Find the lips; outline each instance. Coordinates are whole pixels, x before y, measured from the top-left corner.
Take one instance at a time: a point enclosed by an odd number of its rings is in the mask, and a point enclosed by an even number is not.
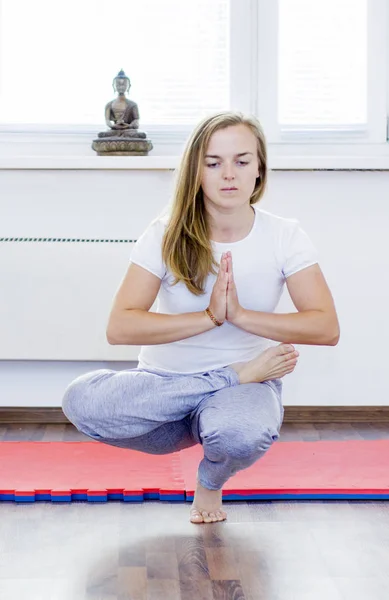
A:
[[[221,191],[235,191],[238,189],[235,187],[225,187],[227,188],[222,188]]]

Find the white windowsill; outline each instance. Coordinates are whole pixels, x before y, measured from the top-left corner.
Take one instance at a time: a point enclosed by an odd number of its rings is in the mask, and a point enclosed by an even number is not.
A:
[[[9,169],[39,169],[70,170],[134,170],[171,170],[175,169],[180,158],[176,156],[115,156],[109,157],[97,156],[65,156],[57,155],[59,156],[24,156],[6,157],[0,156],[0,170]]]
[[[91,148],[91,137],[89,133],[54,134],[28,133],[17,134],[0,132],[0,170],[16,169],[23,170],[173,170],[178,166],[185,144],[185,135],[181,132],[172,131],[168,134],[154,131],[151,137],[154,147],[148,156],[98,156]],[[368,143],[355,140],[346,140],[342,142],[318,141],[314,142],[301,140],[287,143],[268,143],[268,164],[270,170],[310,170],[314,169],[331,170],[389,170],[389,143]]]
[[[113,170],[173,170],[179,165],[180,157],[176,155],[154,155],[135,157],[116,156],[112,157],[65,155],[55,156],[0,156],[0,170]],[[371,155],[367,154],[355,155],[335,155],[331,154],[325,155],[272,155],[269,151],[269,170],[389,170],[389,155]]]

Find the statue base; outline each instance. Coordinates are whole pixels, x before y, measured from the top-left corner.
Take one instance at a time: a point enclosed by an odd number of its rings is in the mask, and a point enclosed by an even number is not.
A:
[[[142,156],[147,155],[152,150],[153,146],[150,140],[137,138],[132,138],[121,136],[114,136],[110,137],[105,137],[93,140],[92,149],[96,151],[98,156]]]
[[[128,128],[123,129],[116,129],[112,130],[112,129],[102,132],[98,132],[98,138],[110,138],[114,137],[116,138],[121,137],[119,138],[134,139],[146,139],[147,137],[146,132],[140,131],[138,129]]]

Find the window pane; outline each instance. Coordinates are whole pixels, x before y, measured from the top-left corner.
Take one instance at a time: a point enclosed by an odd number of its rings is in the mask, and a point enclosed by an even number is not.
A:
[[[206,113],[229,107],[229,0],[116,0],[112,6],[101,0],[67,0],[63,2],[48,0],[2,0],[0,31],[0,120],[4,123],[73,123],[96,124],[104,122],[104,106],[115,97],[111,82],[121,68],[131,78],[130,98],[138,104],[142,123],[181,124],[195,122]]]
[[[367,0],[324,0],[320,2],[309,0],[279,0],[279,67],[278,116],[281,126],[299,126],[303,128],[318,128],[363,126],[367,121]]]

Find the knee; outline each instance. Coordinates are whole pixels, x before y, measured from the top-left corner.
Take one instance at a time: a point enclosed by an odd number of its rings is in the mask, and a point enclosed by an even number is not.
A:
[[[266,453],[273,443],[278,440],[280,434],[276,431],[268,428],[257,431],[246,432],[243,436],[242,432],[238,435],[227,432],[224,436],[224,443],[228,453],[237,459],[241,460],[255,458],[259,457]]]
[[[79,418],[79,412],[81,407],[83,403],[83,399],[85,391],[85,385],[77,378],[66,388],[64,396],[62,400],[62,410],[65,415],[70,422],[77,426]]]
[[[222,455],[226,455],[233,460],[242,461],[255,459],[260,457],[265,454],[272,444],[279,439],[279,433],[276,429],[268,428],[242,431],[232,427],[229,427],[223,430],[214,432],[213,441],[213,447],[217,446],[218,450]]]
[[[69,421],[79,428],[84,420],[86,415],[88,403],[91,393],[91,389],[93,382],[104,370],[84,374],[73,381],[66,389],[62,401],[62,410]]]

